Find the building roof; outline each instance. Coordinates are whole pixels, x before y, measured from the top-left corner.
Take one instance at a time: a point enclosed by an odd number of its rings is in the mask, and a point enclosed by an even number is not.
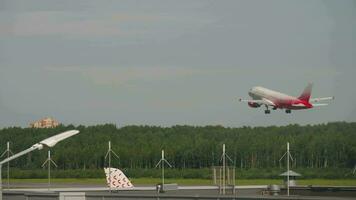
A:
[[[289,170],[289,176],[300,176],[302,175],[291,170]],[[288,171],[285,172],[279,175],[280,176],[288,176]]]

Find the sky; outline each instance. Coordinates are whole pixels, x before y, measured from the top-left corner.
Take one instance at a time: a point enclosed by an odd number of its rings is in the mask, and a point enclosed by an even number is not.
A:
[[[135,125],[171,126],[176,125],[219,125],[231,127],[300,124],[316,124],[337,121],[356,121],[356,37],[356,1],[346,0],[335,1],[283,0],[218,0],[152,0],[148,1],[128,0],[75,0],[1,0],[0,5],[0,127],[22,126],[27,127],[29,123],[47,116],[53,117],[64,124],[89,125],[113,123],[118,126]],[[265,116],[263,109],[251,109],[244,103],[238,102],[238,98],[249,98],[248,90],[254,86],[262,86],[296,96],[300,94],[309,81],[314,83],[312,97],[335,96],[335,100],[328,106],[309,110],[297,111],[287,114],[280,110]]]

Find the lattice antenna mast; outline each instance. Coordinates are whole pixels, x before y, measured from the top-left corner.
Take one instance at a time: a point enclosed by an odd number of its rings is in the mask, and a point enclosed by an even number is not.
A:
[[[8,158],[13,155],[13,153],[10,148],[10,143],[8,140],[7,145],[7,149],[1,154],[0,158],[7,156],[6,157]],[[10,171],[9,161],[7,164],[7,186],[8,190],[10,186],[9,179],[9,169]]]
[[[220,163],[222,160],[223,168],[223,185],[222,190],[223,188],[223,194],[225,194],[226,180],[225,181],[226,175],[226,160],[228,160],[232,163],[234,164],[233,160],[230,158],[226,152],[226,148],[224,143],[223,145],[223,151],[222,155],[220,159]]]
[[[290,164],[289,159],[291,159],[293,163],[293,161],[294,161],[290,153],[289,142],[287,142],[287,150],[280,159],[279,162],[286,156],[287,156],[287,196],[289,196],[289,188],[290,184],[289,180],[290,172],[289,167],[290,169]]]
[[[165,158],[165,154],[163,149],[161,153],[161,158],[157,164],[156,164],[155,168],[158,168],[156,167],[161,166],[162,174],[162,190],[164,190],[164,172],[165,162],[171,169],[172,167],[172,166]]]
[[[52,164],[56,167],[58,167],[56,163],[52,160],[51,155],[50,149],[48,152],[48,157],[44,163],[43,162],[42,167],[45,167],[46,163],[48,166],[48,190],[50,190],[51,184],[51,164]]]
[[[108,144],[108,150],[105,156],[105,162],[107,158],[108,160],[109,176],[109,183],[111,183],[111,170],[112,172],[111,167],[111,156],[113,153],[114,157],[115,157],[119,160],[120,160],[119,156],[112,150],[111,145],[111,141],[109,141]],[[111,186],[109,186],[110,188],[110,193],[111,191]]]

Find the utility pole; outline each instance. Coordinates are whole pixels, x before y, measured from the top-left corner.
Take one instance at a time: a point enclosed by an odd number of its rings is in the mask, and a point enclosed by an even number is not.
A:
[[[223,192],[221,193],[225,194],[226,182],[226,159],[230,160],[233,163],[232,159],[226,154],[226,148],[224,143],[223,145],[223,151],[220,161],[222,161],[223,167],[222,176],[223,178],[222,183],[223,181],[222,186],[222,190]],[[221,180],[221,177],[220,178]]]
[[[225,144],[223,144],[223,154],[222,158],[223,162],[223,194],[225,194],[225,190],[226,184],[225,180],[226,176],[225,178],[226,163],[226,155],[225,157],[226,153]]]
[[[48,153],[48,157],[44,163],[43,162],[42,167],[45,167],[46,164],[48,164],[48,190],[50,190],[51,184],[51,163],[56,167],[58,167],[56,163],[51,159],[51,153],[49,149]]]
[[[111,183],[111,152],[116,158],[120,159],[118,155],[112,150],[111,145],[111,141],[109,141],[108,144],[108,150],[105,156],[105,161],[108,158],[109,175],[109,183]],[[110,193],[111,191],[111,186],[109,186],[110,188]]]
[[[287,194],[289,197],[289,183],[290,185],[289,176],[290,175],[289,172],[290,172],[289,169],[289,158],[290,154],[289,149],[289,143],[288,141],[287,146],[288,157],[287,160]]]
[[[287,150],[284,154],[280,159],[279,161],[281,161],[286,155],[287,157],[287,196],[289,196],[289,191],[290,183],[289,179],[290,175],[290,169],[289,171],[290,165],[289,160],[290,158],[293,162],[293,159],[290,153],[289,142],[287,142]]]
[[[2,196],[3,198],[2,193],[2,165],[0,162],[0,200],[3,200]]]
[[[162,180],[162,191],[164,191],[164,166],[165,162],[169,167],[173,168],[172,167],[171,165],[165,158],[164,150],[162,150],[161,154],[161,158],[157,164],[156,164],[155,168],[157,168],[161,163],[162,176],[161,174]]]
[[[10,143],[8,140],[7,145],[7,149],[4,151],[0,157],[1,158],[5,156],[6,155],[8,159],[12,154],[13,156],[13,153],[10,149]],[[8,190],[10,186],[9,179],[9,171],[10,167],[9,166],[9,161],[7,164],[7,186]]]

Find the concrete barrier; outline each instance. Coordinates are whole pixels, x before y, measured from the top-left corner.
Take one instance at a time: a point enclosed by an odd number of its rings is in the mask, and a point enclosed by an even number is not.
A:
[[[86,200],[85,192],[60,192],[59,195],[59,200]]]

